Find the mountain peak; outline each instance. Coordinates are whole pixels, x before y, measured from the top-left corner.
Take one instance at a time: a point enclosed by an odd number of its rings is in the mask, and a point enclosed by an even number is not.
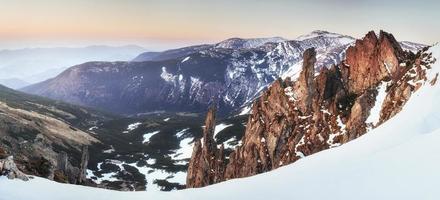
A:
[[[234,38],[230,38],[216,44],[215,47],[218,48],[227,48],[231,49],[248,48],[256,48],[270,42],[282,42],[287,40],[285,38],[279,37],[258,38],[247,38],[249,39],[235,37]]]
[[[343,37],[352,38],[351,36],[341,35],[343,34],[333,33],[328,31],[320,30],[315,30],[307,34],[299,36],[295,40],[301,41],[318,37],[327,37],[332,38]]]
[[[330,32],[329,31],[321,30],[315,30],[310,33],[319,34],[329,34]]]
[[[363,39],[357,40],[355,45],[348,48],[346,52],[346,59],[345,64],[350,67],[347,68],[351,76],[349,80],[350,90],[355,93],[368,89],[375,85],[376,85],[386,77],[394,77],[401,73],[402,69],[400,66],[402,59],[405,55],[397,41],[392,34],[382,31],[381,30],[378,37],[374,31],[370,31]]]

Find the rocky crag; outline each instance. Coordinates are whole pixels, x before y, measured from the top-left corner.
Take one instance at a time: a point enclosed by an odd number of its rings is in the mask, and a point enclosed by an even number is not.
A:
[[[205,122],[203,133],[204,140],[201,141],[199,140],[195,142],[194,149],[191,160],[189,164],[188,174],[187,179],[187,187],[196,187],[204,185],[209,185],[218,182],[223,181],[223,174],[226,166],[225,164],[224,147],[222,144],[219,149],[214,139],[215,119],[215,108],[211,107],[208,112]]]
[[[396,40],[391,34],[381,31],[378,35],[371,31],[361,40],[357,40],[354,45],[348,48],[346,52],[346,58],[340,64],[321,68],[320,72],[315,75],[316,52],[313,48],[305,51],[303,55],[302,71],[296,80],[285,79],[276,81],[253,103],[242,144],[229,155],[228,159],[223,159],[222,151],[213,145],[212,134],[208,130],[212,129],[213,113],[212,109],[208,114],[202,146],[200,141],[196,142],[189,168],[187,187],[200,187],[230,179],[250,176],[272,170],[284,165],[294,162],[301,158],[326,149],[338,146],[358,137],[392,117],[399,112],[411,96],[420,86],[426,82],[426,72],[434,61],[426,51],[427,47],[416,54],[408,51],[404,51]],[[222,163],[227,163],[224,169]]]

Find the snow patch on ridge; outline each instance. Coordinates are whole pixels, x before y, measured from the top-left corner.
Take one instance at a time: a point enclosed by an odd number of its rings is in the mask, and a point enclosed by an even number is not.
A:
[[[238,115],[240,116],[243,115],[251,114],[251,105],[244,107],[240,112]]]
[[[167,72],[167,71],[166,67],[162,67],[162,71],[161,75],[160,75],[162,79],[168,82],[173,82],[174,78],[173,74]]]
[[[152,131],[154,132],[150,132],[143,135],[143,143],[149,143],[150,139],[153,135],[157,134],[161,131]]]
[[[339,38],[339,37],[343,38],[348,37],[340,34],[328,32],[328,31],[317,30],[308,34],[297,37],[295,40],[302,41],[319,37],[335,38]],[[352,38],[352,40],[346,40],[347,43],[350,43],[355,38]]]
[[[242,141],[237,139],[235,136],[229,139],[224,142],[223,143],[225,149],[230,149],[234,150],[237,147],[242,145]]]
[[[181,164],[183,165],[189,163],[183,159],[188,159],[191,157],[194,143],[192,137],[188,137],[181,140],[179,146],[180,148],[170,155],[173,159],[173,160],[177,160],[177,164]],[[176,133],[176,137],[181,138],[189,131],[189,128],[186,128]]]
[[[370,110],[370,114],[366,121],[367,124],[371,124],[374,127],[379,123],[382,105],[385,99],[387,94],[386,91],[387,87],[387,83],[386,82],[382,82],[378,87],[377,89],[378,93],[375,100],[374,105],[374,107]]]
[[[183,63],[189,60],[191,58],[189,56],[185,58],[180,62]]]
[[[222,123],[220,124],[215,126],[214,133],[214,138],[215,138],[217,134],[223,130],[228,127],[233,126],[233,124],[226,124]]]
[[[122,132],[124,133],[128,133],[138,128],[142,123],[140,122],[135,122],[137,123],[129,124],[126,130]]]

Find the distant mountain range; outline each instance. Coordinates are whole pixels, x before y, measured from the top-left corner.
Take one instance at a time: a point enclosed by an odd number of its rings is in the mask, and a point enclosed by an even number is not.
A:
[[[329,67],[340,62],[344,58],[347,47],[353,44],[355,39],[349,36],[323,31],[314,31],[295,40],[287,40],[278,37],[270,38],[248,39],[232,38],[216,44],[192,46],[160,52],[148,52],[140,54],[130,62],[90,62],[72,67],[52,79],[24,88],[23,91],[73,103],[105,109],[114,112],[126,114],[135,114],[154,111],[179,111],[204,112],[209,105],[217,104],[221,113],[229,113],[233,111],[238,111],[248,105],[270,84],[278,78],[297,77],[302,64],[301,55],[307,48],[315,47],[317,54],[316,73],[323,67]],[[423,46],[412,43],[405,43],[404,48],[414,51]]]
[[[11,78],[9,79],[0,79],[0,84],[13,89],[17,89],[22,88],[31,84],[27,82],[20,79],[15,78]]]
[[[287,41],[286,39],[279,37],[275,37],[271,38],[255,38],[251,39],[233,38],[228,39],[216,44],[212,45],[207,44],[201,45],[191,46],[177,49],[173,49],[161,52],[146,52],[141,54],[132,60],[136,62],[149,61],[157,61],[171,59],[186,56],[200,51],[207,50],[213,48],[236,49],[249,49],[256,48],[270,42],[274,43],[279,42]]]
[[[0,69],[2,73],[0,73],[0,84],[3,84],[13,88],[19,88],[23,86],[23,83],[34,83],[42,81],[55,76],[69,67],[75,65],[90,61],[127,61],[145,51],[145,49],[141,47],[132,45],[130,46],[122,46],[118,47],[104,46],[90,46],[82,48],[67,48],[63,47],[55,48],[38,48],[11,50],[0,50]],[[13,82],[10,80],[16,80]]]

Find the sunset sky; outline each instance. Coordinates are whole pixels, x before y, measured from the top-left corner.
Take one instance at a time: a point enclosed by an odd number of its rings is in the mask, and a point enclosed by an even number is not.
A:
[[[188,44],[216,42],[231,37],[262,37],[281,36],[289,39],[293,39],[298,36],[319,29],[360,37],[370,30],[378,30],[383,29],[393,33],[397,39],[431,44],[440,40],[440,4],[438,0],[402,0],[398,1],[374,0],[303,0],[219,0],[215,1],[207,0],[24,0],[0,0],[0,49],[12,48],[56,46],[76,46],[96,44],[121,45],[130,44],[136,44],[152,49],[168,48]]]

